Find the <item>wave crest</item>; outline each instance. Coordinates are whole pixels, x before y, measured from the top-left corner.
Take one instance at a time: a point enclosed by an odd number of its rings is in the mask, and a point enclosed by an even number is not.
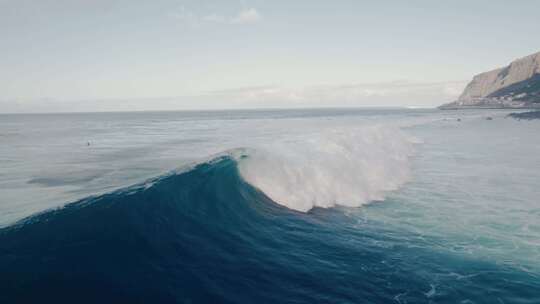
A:
[[[248,157],[237,158],[241,175],[246,181],[263,192],[275,202],[295,210],[305,212],[315,207],[329,208],[338,205],[356,207],[375,200],[383,200],[385,192],[398,189],[409,178],[409,157],[413,154],[415,140],[397,128],[376,125],[353,130],[335,130],[290,141],[270,144],[248,152]]]

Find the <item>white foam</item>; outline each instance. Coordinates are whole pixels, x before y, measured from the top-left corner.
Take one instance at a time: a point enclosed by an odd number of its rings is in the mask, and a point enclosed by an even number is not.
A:
[[[249,152],[248,157],[239,159],[239,169],[242,176],[247,182],[261,190],[274,201],[294,210],[305,212],[315,207],[329,208],[338,205],[355,207],[377,200],[382,200],[386,192],[398,189],[409,177],[409,158],[413,151],[414,140],[398,128],[379,125],[373,125],[355,129],[335,129],[303,136],[288,141],[269,144]]]

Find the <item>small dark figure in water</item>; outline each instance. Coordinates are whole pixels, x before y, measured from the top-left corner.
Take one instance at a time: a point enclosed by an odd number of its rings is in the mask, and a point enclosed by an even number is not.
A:
[[[90,142],[87,142],[87,146],[90,146]]]
[[[459,118],[456,120],[459,122],[461,122],[461,119]]]
[[[491,117],[486,117],[486,120],[493,120],[493,118]]]

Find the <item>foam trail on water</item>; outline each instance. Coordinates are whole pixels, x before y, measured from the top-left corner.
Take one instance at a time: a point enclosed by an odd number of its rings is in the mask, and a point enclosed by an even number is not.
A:
[[[385,192],[398,189],[409,178],[409,158],[413,152],[414,139],[408,136],[398,128],[378,125],[373,125],[355,129],[335,129],[322,133],[317,133],[285,142],[276,143],[250,151],[247,157],[239,159],[239,170],[245,180],[262,191],[274,201],[294,210],[305,212],[315,207],[329,208],[338,205],[354,207],[360,206],[371,201],[384,199]]]

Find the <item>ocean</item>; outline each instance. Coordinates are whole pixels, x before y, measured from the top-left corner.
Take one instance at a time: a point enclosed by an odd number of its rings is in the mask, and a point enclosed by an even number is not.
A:
[[[540,303],[540,121],[518,121],[505,116],[510,112],[501,110],[440,111],[432,109],[299,109],[295,110],[261,110],[0,115],[0,303],[465,303]]]

